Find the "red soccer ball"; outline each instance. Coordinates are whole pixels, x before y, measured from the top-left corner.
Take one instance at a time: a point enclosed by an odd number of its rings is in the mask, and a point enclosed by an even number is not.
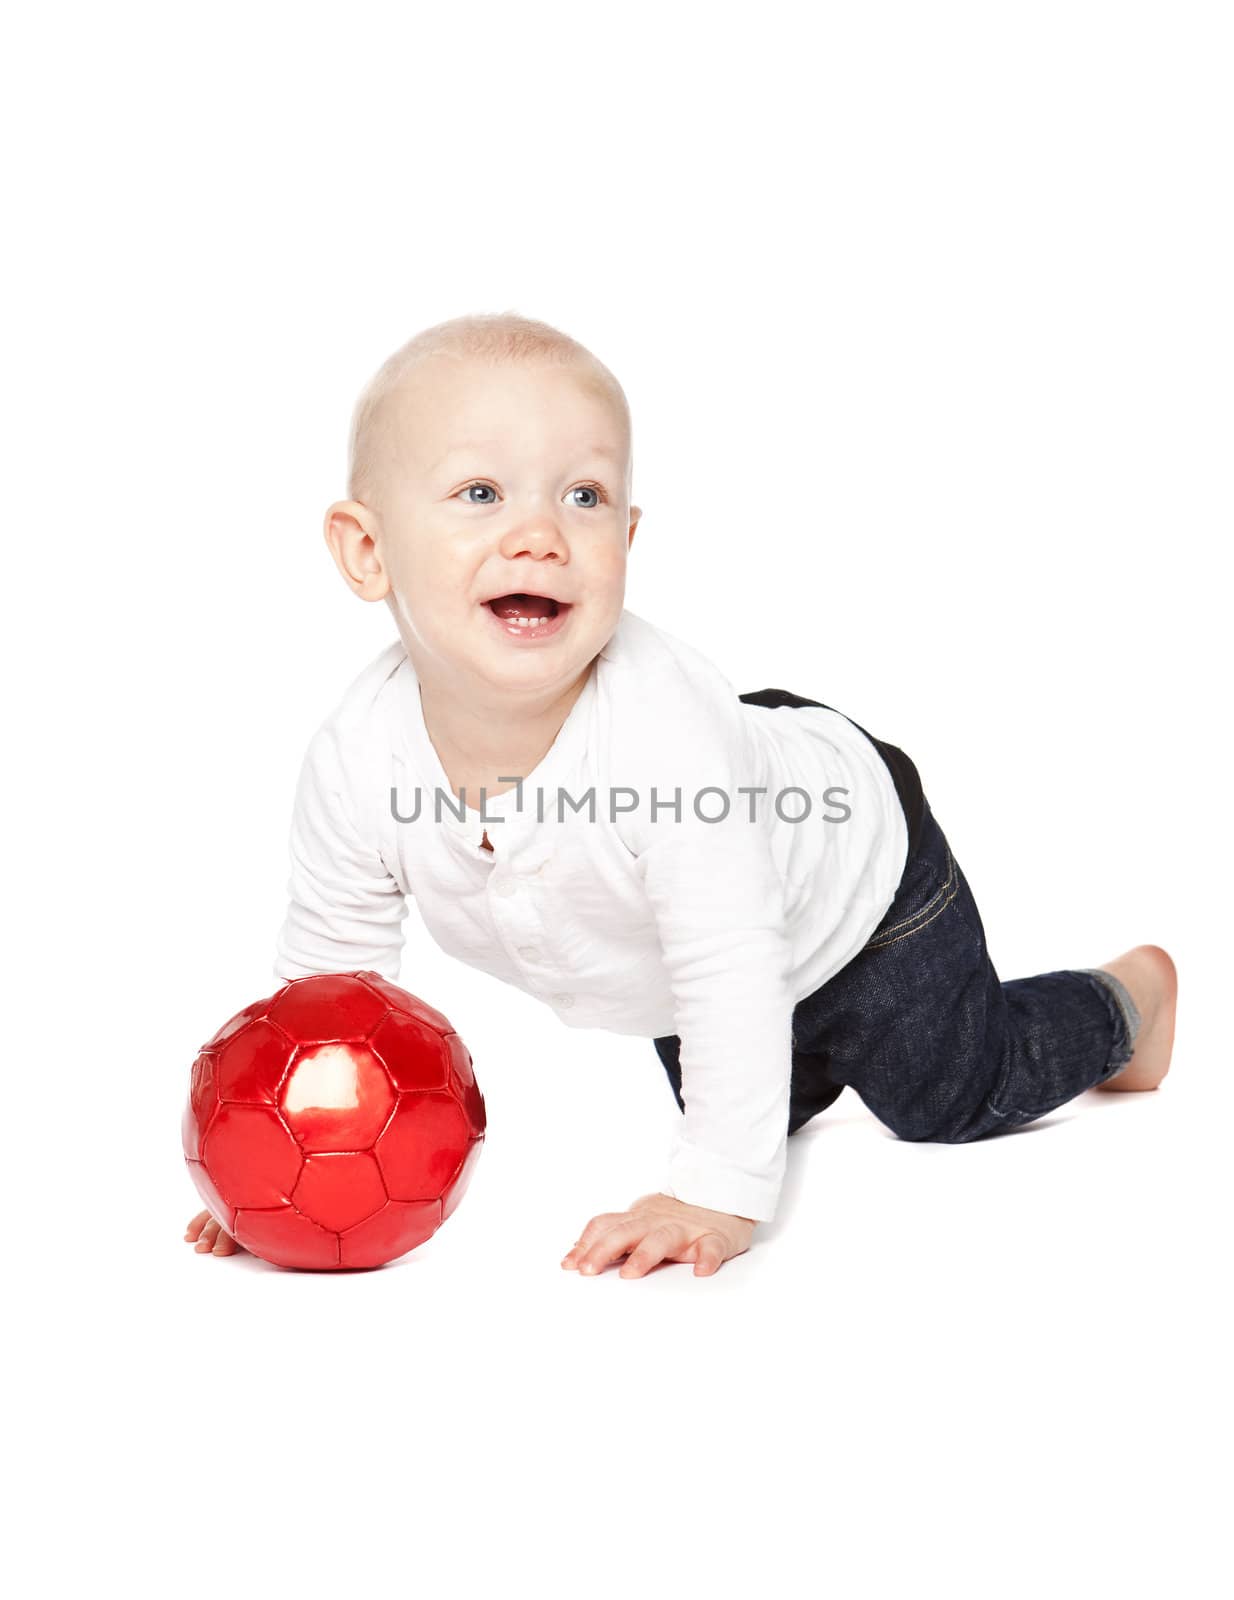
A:
[[[247,1250],[279,1266],[316,1269],[373,1268],[400,1256],[428,1240],[461,1201],[478,1159],[486,1124],[484,1103],[466,1046],[444,1015],[372,971],[298,978],[234,1015],[201,1049],[195,1062],[182,1127],[184,1154],[193,1182],[213,1218]]]

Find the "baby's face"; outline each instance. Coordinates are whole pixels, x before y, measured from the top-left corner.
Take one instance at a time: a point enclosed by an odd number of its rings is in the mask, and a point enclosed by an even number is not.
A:
[[[573,684],[612,635],[623,609],[628,551],[640,512],[630,506],[629,447],[623,416],[586,368],[538,363],[499,366],[467,360],[431,358],[415,369],[393,411],[392,454],[384,481],[379,547],[403,641],[415,668],[458,692],[526,689],[531,697]]]

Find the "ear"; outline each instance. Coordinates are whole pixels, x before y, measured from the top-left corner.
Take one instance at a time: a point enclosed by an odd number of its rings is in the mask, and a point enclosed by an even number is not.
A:
[[[629,529],[627,549],[632,545],[638,522],[643,514],[641,508],[635,506],[631,506],[630,511],[631,520]]]
[[[380,526],[377,514],[358,501],[345,500],[333,503],[326,513],[323,531],[325,539],[340,573],[351,589],[362,599],[376,601],[384,599],[390,591],[390,583],[381,561],[378,545]]]

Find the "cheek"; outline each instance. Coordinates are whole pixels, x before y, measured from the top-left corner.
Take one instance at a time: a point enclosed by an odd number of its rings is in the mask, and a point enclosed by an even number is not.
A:
[[[623,542],[597,552],[592,570],[594,580],[601,585],[610,587],[623,581],[627,571],[627,548]]]
[[[463,576],[467,567],[466,553],[455,543],[417,536],[401,543],[388,553],[387,568],[393,585],[403,593],[414,595],[430,593],[445,594],[464,588]]]

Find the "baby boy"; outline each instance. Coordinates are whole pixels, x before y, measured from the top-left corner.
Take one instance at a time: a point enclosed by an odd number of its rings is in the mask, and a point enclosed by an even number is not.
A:
[[[388,604],[399,634],[351,685],[312,738],[299,776],[291,829],[289,903],[273,969],[279,982],[316,973],[373,969],[396,981],[409,898],[443,950],[549,1004],[564,1023],[652,1038],[679,1108],[662,1189],[588,1221],[561,1265],[591,1274],[620,1259],[622,1277],[640,1276],[661,1262],[690,1263],[700,1276],[747,1249],[758,1223],[774,1217],[790,1135],[849,1087],[897,1137],[962,1143],[1037,1119],[1089,1088],[1152,1090],[1166,1074],[1172,1046],[1177,976],[1165,950],[1145,944],[1104,965],[1002,982],[993,969],[974,899],[907,756],[821,701],[776,688],[737,695],[723,674],[690,645],[624,608],[627,561],[642,511],[632,504],[631,421],[621,385],[589,351],[550,325],[506,313],[459,318],[423,331],[385,362],[353,415],[348,498],[328,508],[324,534],[340,574],[359,597]],[[185,1233],[199,1250],[228,1255],[237,1244],[203,1211]]]

